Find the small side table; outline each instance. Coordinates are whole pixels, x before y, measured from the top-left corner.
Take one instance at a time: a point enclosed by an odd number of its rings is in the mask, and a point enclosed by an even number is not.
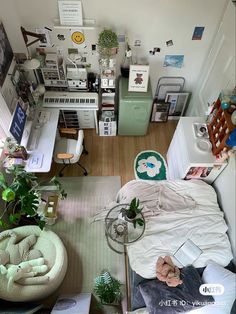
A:
[[[109,247],[116,252],[120,254],[125,253],[115,249],[110,241],[123,245],[123,246],[128,245],[140,239],[143,234],[145,230],[145,224],[145,220],[141,212],[135,218],[141,218],[144,222],[142,226],[136,224],[136,228],[132,222],[129,222],[123,218],[121,213],[121,209],[130,205],[128,204],[120,204],[110,209],[105,218],[105,233]]]

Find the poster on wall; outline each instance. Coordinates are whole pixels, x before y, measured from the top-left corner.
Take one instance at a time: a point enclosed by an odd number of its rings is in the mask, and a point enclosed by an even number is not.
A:
[[[48,28],[49,27],[46,27],[42,28],[38,28],[36,29],[36,33],[44,35],[43,39],[38,42],[38,44],[40,48],[53,47],[53,45],[51,39],[51,35],[52,29]]]
[[[129,80],[128,91],[139,92],[147,92],[148,87],[149,73],[149,66],[147,65],[131,65],[130,68]]]
[[[83,26],[82,10],[82,6],[81,1],[73,0],[72,1],[68,0],[64,1],[65,0],[58,0],[59,15],[60,19],[60,24],[63,25],[72,25]]]
[[[12,58],[13,60],[13,52],[11,46],[4,28],[2,23],[0,21],[0,87],[3,85],[4,81],[11,64]]]
[[[181,68],[183,65],[184,55],[166,55],[164,61],[163,67],[172,67]]]
[[[201,40],[203,35],[204,29],[206,27],[195,27],[194,30],[192,37],[192,40]]]

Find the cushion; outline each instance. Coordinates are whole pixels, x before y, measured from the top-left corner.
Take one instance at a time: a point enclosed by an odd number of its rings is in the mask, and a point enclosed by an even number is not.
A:
[[[203,279],[204,283],[215,284],[220,284],[224,286],[224,293],[221,295],[215,295],[213,296],[216,303],[215,308],[213,311],[208,313],[216,313],[229,314],[233,306],[234,302],[236,298],[236,274],[232,272],[213,262],[210,262],[205,269],[203,273]]]
[[[148,310],[146,309],[148,308],[141,308],[136,310],[129,312],[131,311],[127,311],[126,314],[149,314]]]
[[[160,281],[156,279],[144,282],[139,285],[140,291],[144,299],[147,308],[150,314],[165,314],[163,313],[172,314],[186,312],[198,307],[202,307],[209,303],[215,302],[211,296],[205,296],[200,294],[199,289],[200,285],[204,283],[203,282],[196,269],[192,266],[188,266],[181,270],[181,278],[184,283],[176,287],[168,287],[165,283]]]

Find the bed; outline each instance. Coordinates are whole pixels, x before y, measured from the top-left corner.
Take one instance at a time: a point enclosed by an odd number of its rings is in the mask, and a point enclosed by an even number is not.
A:
[[[200,180],[196,180],[186,181],[182,180],[170,181],[159,181],[133,180],[124,185],[118,193],[116,201],[120,203],[129,203],[134,197],[138,197],[143,207],[142,212],[145,218],[146,228],[143,237],[139,240],[131,245],[127,246],[128,257],[131,270],[132,296],[132,309],[137,311],[133,313],[149,313],[153,314],[162,313],[213,313],[224,314],[229,313],[233,305],[235,297],[235,283],[236,279],[232,267],[232,262],[233,257],[230,242],[227,233],[227,226],[225,221],[223,212],[221,211],[217,202],[217,196],[213,187]],[[193,263],[191,273],[189,271],[187,283],[191,281],[202,283],[214,283],[216,277],[221,284],[229,286],[228,290],[224,292],[224,296],[228,297],[227,301],[223,300],[221,306],[217,297],[202,304],[201,308],[177,307],[162,308],[158,309],[159,305],[153,308],[146,305],[150,301],[149,294],[146,301],[144,297],[140,302],[133,303],[137,298],[136,291],[139,295],[145,287],[147,294],[156,289],[152,284],[156,285],[156,265],[157,257],[166,255],[173,256],[174,252],[188,239],[192,240],[202,251],[200,257]],[[181,268],[185,271],[182,265],[175,259],[175,265]],[[225,267],[231,264],[231,269],[228,271]],[[164,292],[170,296],[173,290]],[[224,282],[223,278],[228,278],[230,282]],[[145,307],[145,309],[137,309],[140,307]],[[192,286],[187,289],[193,290]],[[219,274],[223,275],[218,278]]]

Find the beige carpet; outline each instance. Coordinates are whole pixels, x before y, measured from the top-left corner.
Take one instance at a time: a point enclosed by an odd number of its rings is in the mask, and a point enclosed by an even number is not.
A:
[[[109,248],[107,244],[104,232],[104,222],[102,221],[91,223],[92,217],[104,208],[110,202],[115,200],[115,196],[121,186],[120,177],[86,177],[67,177],[60,179],[68,195],[67,199],[59,202],[58,210],[59,216],[56,223],[49,228],[57,233],[64,243],[68,254],[68,270],[64,281],[57,294],[65,294],[85,292],[93,292],[93,280],[100,272],[104,268],[108,269],[114,277],[118,278],[125,284],[125,275],[124,256],[116,253]],[[99,313],[94,310],[90,313]]]

